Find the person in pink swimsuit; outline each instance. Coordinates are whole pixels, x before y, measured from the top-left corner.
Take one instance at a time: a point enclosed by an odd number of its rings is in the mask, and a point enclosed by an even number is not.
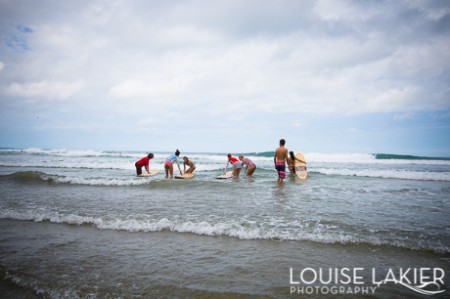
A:
[[[170,174],[170,178],[173,178],[173,163],[176,163],[178,167],[181,176],[182,174],[182,172],[179,163],[178,158],[180,154],[180,151],[177,149],[175,153],[175,154],[170,155],[165,161],[164,166],[165,170],[166,178],[169,178],[169,174]]]

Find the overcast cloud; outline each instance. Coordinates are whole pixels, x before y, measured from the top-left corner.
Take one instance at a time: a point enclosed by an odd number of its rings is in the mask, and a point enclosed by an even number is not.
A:
[[[351,151],[368,152],[385,151],[417,154],[450,155],[450,3],[446,1],[99,1],[0,1],[0,122],[1,146],[114,149],[171,150],[176,146],[191,151],[255,151],[272,150],[283,136],[294,147],[317,152]]]

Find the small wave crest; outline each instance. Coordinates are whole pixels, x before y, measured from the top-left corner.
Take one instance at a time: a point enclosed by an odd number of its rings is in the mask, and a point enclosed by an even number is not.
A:
[[[25,171],[21,172],[17,172],[10,174],[0,176],[1,179],[8,180],[14,180],[22,182],[52,182],[53,180],[50,175],[47,174],[42,172],[36,171]]]
[[[316,168],[311,171],[313,172],[328,175],[353,176],[358,177],[368,177],[375,178],[396,179],[411,180],[424,181],[439,181],[450,182],[450,172],[431,172],[399,170],[372,170],[368,169],[364,170],[360,170],[344,168],[339,169],[331,168]]]
[[[11,154],[25,154],[37,156],[48,156],[71,157],[106,157],[133,158],[137,158],[145,154],[143,153],[134,152],[110,151],[84,150],[77,150],[55,149],[29,148],[24,149],[0,149],[0,154],[6,155]]]
[[[122,219],[118,218],[103,218],[84,215],[66,214],[35,210],[24,211],[20,212],[2,209],[0,213],[0,218],[27,221],[43,222],[47,221],[52,223],[76,225],[89,225],[98,229],[148,233],[168,231],[178,233],[186,233],[214,237],[228,237],[248,240],[306,241],[327,244],[338,244],[345,245],[366,244],[378,246],[392,246],[421,251],[431,251],[441,253],[450,253],[450,248],[439,241],[428,239],[423,236],[418,238],[407,235],[399,239],[399,233],[395,232],[385,235],[370,234],[362,232],[358,234],[359,228],[352,232],[344,232],[334,225],[324,224],[317,221],[288,223],[280,225],[251,223],[240,223],[235,221],[212,223],[205,221],[179,221],[163,218],[156,220],[141,218]]]
[[[55,285],[52,285],[39,279],[39,278],[32,275],[28,275],[22,271],[20,272],[3,269],[0,269],[0,274],[4,280],[23,289],[23,293],[20,294],[26,298],[31,295],[34,299],[36,293],[40,298],[81,298],[81,296],[74,290],[70,288],[66,289],[62,289]]]
[[[438,157],[432,157],[418,156],[408,155],[388,154],[380,153],[378,154],[374,154],[375,158],[381,160],[394,160],[392,159],[401,160],[419,160],[438,161],[449,161],[450,163],[450,158]]]
[[[152,179],[148,178],[141,178],[135,177],[127,179],[103,178],[94,178],[72,177],[46,174],[46,173],[34,171],[27,171],[25,172],[16,172],[12,174],[0,176],[1,179],[11,180],[18,181],[24,183],[32,183],[69,184],[78,185],[101,186],[136,186],[148,184]]]

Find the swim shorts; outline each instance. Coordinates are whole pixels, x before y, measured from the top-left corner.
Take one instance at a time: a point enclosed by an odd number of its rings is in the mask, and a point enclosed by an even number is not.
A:
[[[136,165],[135,163],[136,171],[137,175],[141,175],[142,173],[142,166],[141,166],[136,163]]]
[[[243,167],[243,163],[241,162],[237,162],[233,164],[233,170],[236,169],[241,169]]]
[[[282,179],[285,179],[286,175],[286,169],[285,162],[276,162],[276,166],[275,167],[278,172],[278,177]]]

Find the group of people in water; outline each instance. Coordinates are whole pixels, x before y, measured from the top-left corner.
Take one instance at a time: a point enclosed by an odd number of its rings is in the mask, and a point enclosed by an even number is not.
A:
[[[275,150],[274,157],[274,164],[278,174],[277,184],[281,184],[286,177],[286,163],[288,166],[291,174],[295,174],[295,160],[305,163],[307,163],[295,157],[293,152],[288,152],[287,148],[285,148],[285,140],[281,138],[279,147]],[[180,151],[177,149],[174,154],[167,157],[164,163],[165,175],[166,178],[173,178],[174,164],[175,162],[177,164],[180,175],[193,173],[196,168],[194,163],[186,156],[183,157],[183,161],[184,171],[182,171],[178,159],[180,155]],[[224,174],[227,173],[229,165],[231,165],[233,178],[238,178],[242,168],[246,165],[245,174],[247,176],[252,176],[256,168],[256,164],[248,158],[247,158],[240,154],[238,158],[232,156],[231,154],[226,155],[228,158]],[[142,174],[142,168],[144,167],[147,173],[150,174],[149,164],[150,160],[154,158],[154,153],[149,153],[148,155],[142,158],[135,163],[137,176]]]
[[[178,167],[181,176],[183,173],[192,173],[196,168],[194,163],[187,157],[183,157],[184,165],[184,171],[182,172],[178,159],[181,152],[177,149],[175,153],[166,158],[164,163],[164,167],[166,175],[166,178],[173,178],[173,164],[176,163]],[[148,155],[142,158],[135,163],[136,170],[137,176],[142,175],[142,168],[144,167],[147,173],[150,174],[149,164],[150,160],[154,158],[154,153],[149,153]],[[188,167],[188,169],[185,168]]]

